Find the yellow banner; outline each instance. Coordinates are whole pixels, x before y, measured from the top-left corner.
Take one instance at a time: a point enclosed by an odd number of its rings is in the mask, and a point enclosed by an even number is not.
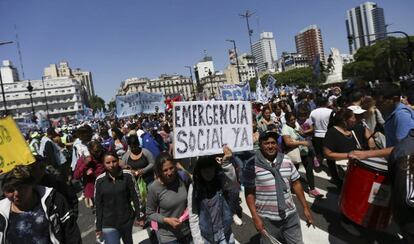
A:
[[[32,154],[29,147],[20,131],[12,117],[8,115],[8,117],[0,119],[0,173],[6,173],[10,171],[17,165],[27,165],[36,161]]]

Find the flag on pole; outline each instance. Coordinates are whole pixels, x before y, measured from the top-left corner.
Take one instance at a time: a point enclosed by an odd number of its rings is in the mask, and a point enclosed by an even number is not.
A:
[[[267,100],[270,100],[276,92],[275,86],[276,84],[276,79],[271,75],[269,75],[267,81],[267,95],[266,93]]]
[[[265,103],[267,102],[261,82],[260,78],[258,78],[256,86],[256,101],[261,103]]]

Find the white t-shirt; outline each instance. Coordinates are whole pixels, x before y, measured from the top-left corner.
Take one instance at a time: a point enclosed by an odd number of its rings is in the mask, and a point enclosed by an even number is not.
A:
[[[326,108],[327,107],[323,107],[315,109],[311,112],[310,117],[313,123],[314,129],[314,136],[320,138],[324,138],[327,131],[327,128],[329,123],[329,119],[332,112],[332,109]]]

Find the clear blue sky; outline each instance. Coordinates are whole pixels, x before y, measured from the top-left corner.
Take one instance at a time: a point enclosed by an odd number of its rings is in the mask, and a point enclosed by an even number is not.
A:
[[[295,51],[294,35],[309,24],[317,24],[321,29],[326,53],[332,47],[338,47],[342,53],[348,53],[345,23],[346,10],[358,5],[364,1],[346,0],[208,0],[111,0],[0,0],[0,41],[15,40],[14,24],[17,25],[26,79],[40,79],[45,66],[66,59],[71,67],[92,71],[96,93],[107,101],[113,96],[121,81],[133,76],[154,78],[163,73],[175,73],[188,75],[189,71],[183,66],[192,65],[202,58],[204,49],[214,58],[216,70],[223,70],[228,64],[227,50],[230,46],[226,39],[235,39],[240,52],[249,52],[248,39],[245,22],[237,15],[248,9],[256,13],[251,19],[251,26],[254,30],[254,40],[258,40],[258,34],[263,31],[271,31],[275,34],[278,56],[284,51]],[[376,2],[384,8],[386,21],[390,25],[389,30],[402,30],[414,36],[414,0],[382,0]],[[9,59],[21,70],[16,45],[0,45],[0,60]]]

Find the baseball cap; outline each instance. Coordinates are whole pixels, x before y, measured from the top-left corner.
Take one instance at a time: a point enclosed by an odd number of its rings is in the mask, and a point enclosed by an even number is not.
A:
[[[348,106],[348,109],[352,111],[353,111],[354,114],[364,114],[362,113],[366,112],[366,110],[361,108],[362,107],[355,105],[351,105],[353,106]]]
[[[259,138],[259,142],[265,140],[266,140],[271,137],[273,138],[277,141],[279,137],[279,134],[278,133],[273,131],[268,130],[266,131],[265,131],[261,133],[260,134]]]

